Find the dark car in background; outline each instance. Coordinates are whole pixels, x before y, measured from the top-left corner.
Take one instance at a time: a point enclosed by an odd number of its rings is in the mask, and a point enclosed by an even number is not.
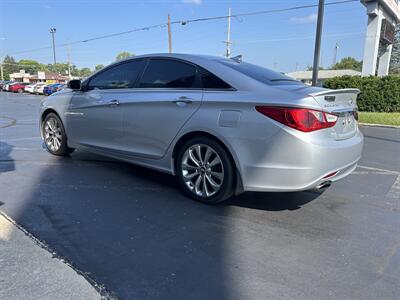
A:
[[[65,88],[65,86],[61,84],[57,83],[58,84],[52,84],[44,87],[43,90],[43,94],[46,95],[50,95]]]

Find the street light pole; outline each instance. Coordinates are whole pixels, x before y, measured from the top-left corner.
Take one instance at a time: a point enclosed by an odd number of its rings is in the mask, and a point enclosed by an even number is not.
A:
[[[316,38],[315,42],[314,61],[313,65],[312,82],[312,86],[316,86],[317,84],[319,67],[320,55],[321,42],[322,32],[323,19],[324,11],[324,0],[319,0],[318,15],[317,23]]]
[[[53,53],[54,62],[54,66],[56,63],[56,59],[55,44],[55,40],[54,35],[56,32],[56,28],[50,28],[49,31],[52,36]]]

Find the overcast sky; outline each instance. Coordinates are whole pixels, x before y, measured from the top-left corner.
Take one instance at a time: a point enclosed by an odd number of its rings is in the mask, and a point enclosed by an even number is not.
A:
[[[52,48],[20,54],[16,52],[44,47],[51,45],[51,37],[48,30],[51,26],[57,28],[56,44],[65,43],[166,22],[168,12],[173,20],[180,20],[222,15],[227,15],[229,6],[234,14],[312,4],[316,4],[318,0],[301,0],[227,1],[205,0],[144,1],[104,0],[97,1],[71,0],[47,1],[43,0],[16,1],[2,0],[0,4],[0,57],[7,54],[12,55],[17,59],[28,58],[45,63],[52,63]],[[285,12],[237,18],[233,18],[231,27],[232,55],[243,54],[245,60],[285,72],[303,69],[312,64],[317,8],[309,8]],[[322,47],[322,65],[326,67],[332,65],[335,43],[339,42],[338,58],[349,56],[362,59],[367,18],[364,6],[358,1],[356,2],[326,7]],[[120,51],[129,51],[138,54],[168,51],[167,27],[138,32],[71,46],[71,60],[79,67],[93,67],[97,64],[109,64]],[[225,51],[227,20],[214,21],[191,23],[184,26],[179,24],[172,26],[173,52],[222,55]],[[57,61],[67,62],[67,47],[57,47]],[[332,2],[338,0],[326,0]]]

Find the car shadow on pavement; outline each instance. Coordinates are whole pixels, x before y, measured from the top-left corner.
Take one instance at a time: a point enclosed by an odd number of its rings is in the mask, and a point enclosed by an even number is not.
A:
[[[154,171],[77,151],[69,157],[50,157],[46,163],[34,165],[28,172],[33,180],[28,187],[11,191],[14,201],[6,201],[7,211],[13,219],[87,276],[121,299],[231,299],[236,297],[239,288],[231,273],[235,266],[229,259],[233,250],[227,235],[227,230],[235,226],[234,220],[223,217],[229,214],[230,207],[239,206],[272,211],[299,208],[316,197],[310,193],[276,194],[250,193],[237,197],[223,204],[214,206],[198,203],[183,196],[177,187],[174,177]]]
[[[10,145],[4,142],[0,141],[0,173],[9,172],[15,170],[15,163],[11,156],[11,154],[13,147]]]
[[[303,206],[317,198],[322,194],[320,192],[308,191],[303,192],[281,193],[275,193],[247,192],[222,203],[222,205],[231,206],[236,206],[255,209],[269,211],[295,210],[299,209]]]

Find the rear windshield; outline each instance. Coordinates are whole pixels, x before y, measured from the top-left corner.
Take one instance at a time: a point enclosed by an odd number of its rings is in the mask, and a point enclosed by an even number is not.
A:
[[[243,74],[263,83],[271,85],[288,85],[286,84],[295,85],[303,85],[303,83],[281,73],[270,70],[256,65],[244,62],[238,63],[234,61],[224,60],[219,62]]]

